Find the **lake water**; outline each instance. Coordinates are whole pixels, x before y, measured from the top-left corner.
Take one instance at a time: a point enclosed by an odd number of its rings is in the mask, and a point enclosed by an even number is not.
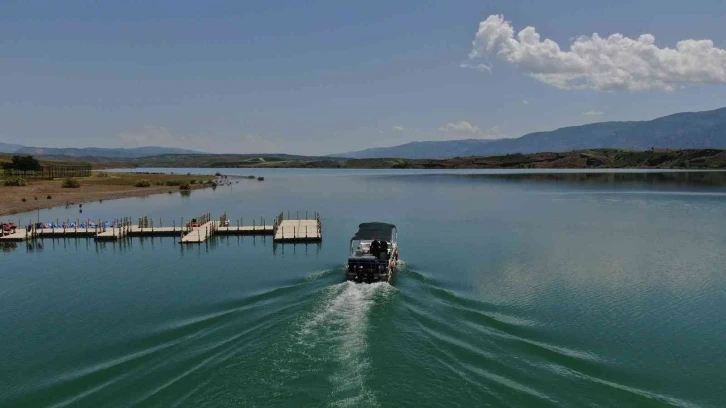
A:
[[[246,225],[263,216],[269,224],[279,212],[321,212],[324,239],[321,245],[274,245],[269,237],[219,237],[204,245],[180,246],[175,238],[136,239],[115,243],[99,243],[86,239],[51,240],[5,247],[0,262],[0,407],[74,406],[93,407],[143,406],[178,407],[354,406],[407,407],[436,406],[723,406],[726,394],[726,173],[432,172],[419,171],[225,170],[226,174],[265,175],[265,182],[243,179],[233,186],[194,192],[84,204],[82,215],[75,206],[10,217],[14,220],[105,219],[121,216],[163,218],[166,226],[208,211],[217,216],[226,211],[233,220],[243,217]],[[403,264],[391,284],[351,284],[343,281],[349,239],[359,223],[374,220],[397,224]]]

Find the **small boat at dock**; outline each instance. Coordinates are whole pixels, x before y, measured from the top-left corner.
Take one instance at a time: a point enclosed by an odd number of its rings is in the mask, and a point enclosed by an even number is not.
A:
[[[397,229],[395,225],[381,222],[360,223],[359,229],[350,241],[350,253],[346,267],[346,280],[363,283],[384,282],[390,282],[392,275],[395,270],[398,256]]]

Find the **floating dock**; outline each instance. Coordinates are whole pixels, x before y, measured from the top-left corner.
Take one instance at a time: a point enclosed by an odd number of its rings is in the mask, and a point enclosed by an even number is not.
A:
[[[252,225],[243,225],[243,219],[237,220],[236,225],[232,225],[225,212],[218,220],[212,220],[210,214],[205,214],[184,226],[156,227],[146,218],[139,218],[139,224],[132,225],[129,217],[116,219],[111,227],[101,226],[100,222],[94,227],[38,228],[27,229],[23,228],[17,228],[14,234],[0,235],[0,241],[22,241],[38,238],[93,238],[99,241],[112,241],[131,237],[164,236],[180,237],[180,243],[189,244],[201,244],[216,235],[272,235],[275,242],[313,242],[322,240],[321,220],[318,213],[313,213],[313,219],[284,219],[283,212],[275,219],[273,225],[267,225],[264,218],[254,221]],[[158,225],[163,225],[160,219]]]
[[[21,229],[19,228],[14,231],[16,232],[6,235],[0,235],[0,241],[14,242],[23,241],[27,239],[28,239],[28,234],[26,229]]]
[[[274,237],[274,241],[316,241],[321,240],[321,236],[320,219],[315,219],[313,220],[283,220],[277,227]]]
[[[209,221],[197,227],[192,228],[187,234],[182,237],[180,243],[200,243],[204,242],[213,235],[216,222],[212,221]]]

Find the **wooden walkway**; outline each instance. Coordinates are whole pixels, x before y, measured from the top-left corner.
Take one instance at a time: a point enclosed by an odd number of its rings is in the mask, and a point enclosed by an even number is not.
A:
[[[315,219],[311,220],[283,220],[277,228],[274,238],[275,241],[314,241],[321,240],[321,233],[319,221]]]
[[[205,242],[208,238],[212,236],[214,232],[215,222],[214,220],[209,222],[205,223],[198,227],[193,228],[190,232],[183,236],[180,243],[200,243]]]
[[[26,229],[23,229],[17,228],[14,233],[7,235],[0,236],[0,241],[25,241],[27,237],[26,236],[27,232]]]
[[[272,235],[274,232],[274,226],[230,226],[219,226],[219,222],[217,222],[218,227],[214,234],[221,235],[243,235],[247,234],[262,235]]]
[[[95,236],[96,240],[116,240],[122,237],[127,235],[123,229],[117,228],[109,228],[104,231],[100,232]]]
[[[36,234],[40,237],[64,237],[69,236],[73,237],[90,236],[95,236],[99,230],[95,228],[44,228],[42,229],[37,229]]]
[[[127,237],[164,236],[180,237],[180,243],[201,243],[205,242],[214,235],[272,235],[275,242],[318,241],[322,240],[321,223],[319,215],[316,211],[313,219],[283,219],[282,212],[274,221],[273,225],[267,225],[264,219],[260,219],[258,225],[242,225],[242,218],[236,225],[231,225],[225,213],[219,220],[210,220],[210,214],[205,214],[200,219],[209,221],[198,227],[192,228],[178,226],[166,227],[154,227],[152,223],[144,222],[143,226],[132,225],[130,217],[119,218],[115,228],[98,227],[90,228],[75,227],[71,228],[45,228],[29,230],[18,228],[14,234],[0,236],[0,241],[23,241],[36,238],[78,238],[85,237],[100,240],[116,240]],[[230,226],[222,226],[225,219]]]

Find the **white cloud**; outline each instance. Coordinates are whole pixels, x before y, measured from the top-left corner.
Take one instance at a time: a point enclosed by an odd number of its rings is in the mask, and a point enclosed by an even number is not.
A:
[[[490,15],[486,20],[481,22],[473,44],[473,49],[469,56],[473,62],[494,56],[508,63],[516,65],[537,80],[562,89],[591,89],[601,91],[627,90],[631,91],[654,90],[670,91],[687,84],[712,83],[726,83],[726,50],[714,47],[713,41],[706,39],[701,40],[687,39],[678,42],[675,48],[660,48],[655,45],[655,36],[646,33],[634,39],[618,34],[602,37],[597,34],[575,38],[568,51],[563,51],[557,43],[549,39],[542,40],[534,27],[526,27],[515,36],[513,26],[500,15]]]
[[[212,153],[273,153],[278,151],[277,146],[264,138],[254,135],[244,135],[224,140],[216,137],[204,136],[187,137],[174,134],[167,127],[144,125],[140,130],[122,132],[119,136],[124,146],[129,147],[156,146],[182,148]]]
[[[458,135],[465,135],[474,136],[482,138],[498,138],[503,136],[498,127],[493,127],[486,129],[481,129],[480,127],[473,125],[467,121],[461,121],[457,123],[448,123],[437,130],[449,133],[454,133]]]
[[[528,100],[523,100],[522,103],[522,105],[527,105],[529,104]]]
[[[393,125],[392,130],[398,132],[402,132],[406,129],[402,126],[394,126]]]
[[[492,67],[491,69],[491,65],[488,65],[484,63],[475,64],[463,63],[459,65],[462,68],[469,68],[474,69],[478,71],[486,71],[491,73]]]
[[[604,112],[600,111],[596,111],[590,110],[592,111],[587,111],[582,113],[583,116],[590,116],[588,117],[596,116],[600,116],[604,115]]]
[[[447,132],[451,132],[465,134],[474,134],[479,133],[481,129],[477,126],[475,126],[470,123],[466,121],[461,121],[457,123],[449,123],[439,128],[440,131]]]

